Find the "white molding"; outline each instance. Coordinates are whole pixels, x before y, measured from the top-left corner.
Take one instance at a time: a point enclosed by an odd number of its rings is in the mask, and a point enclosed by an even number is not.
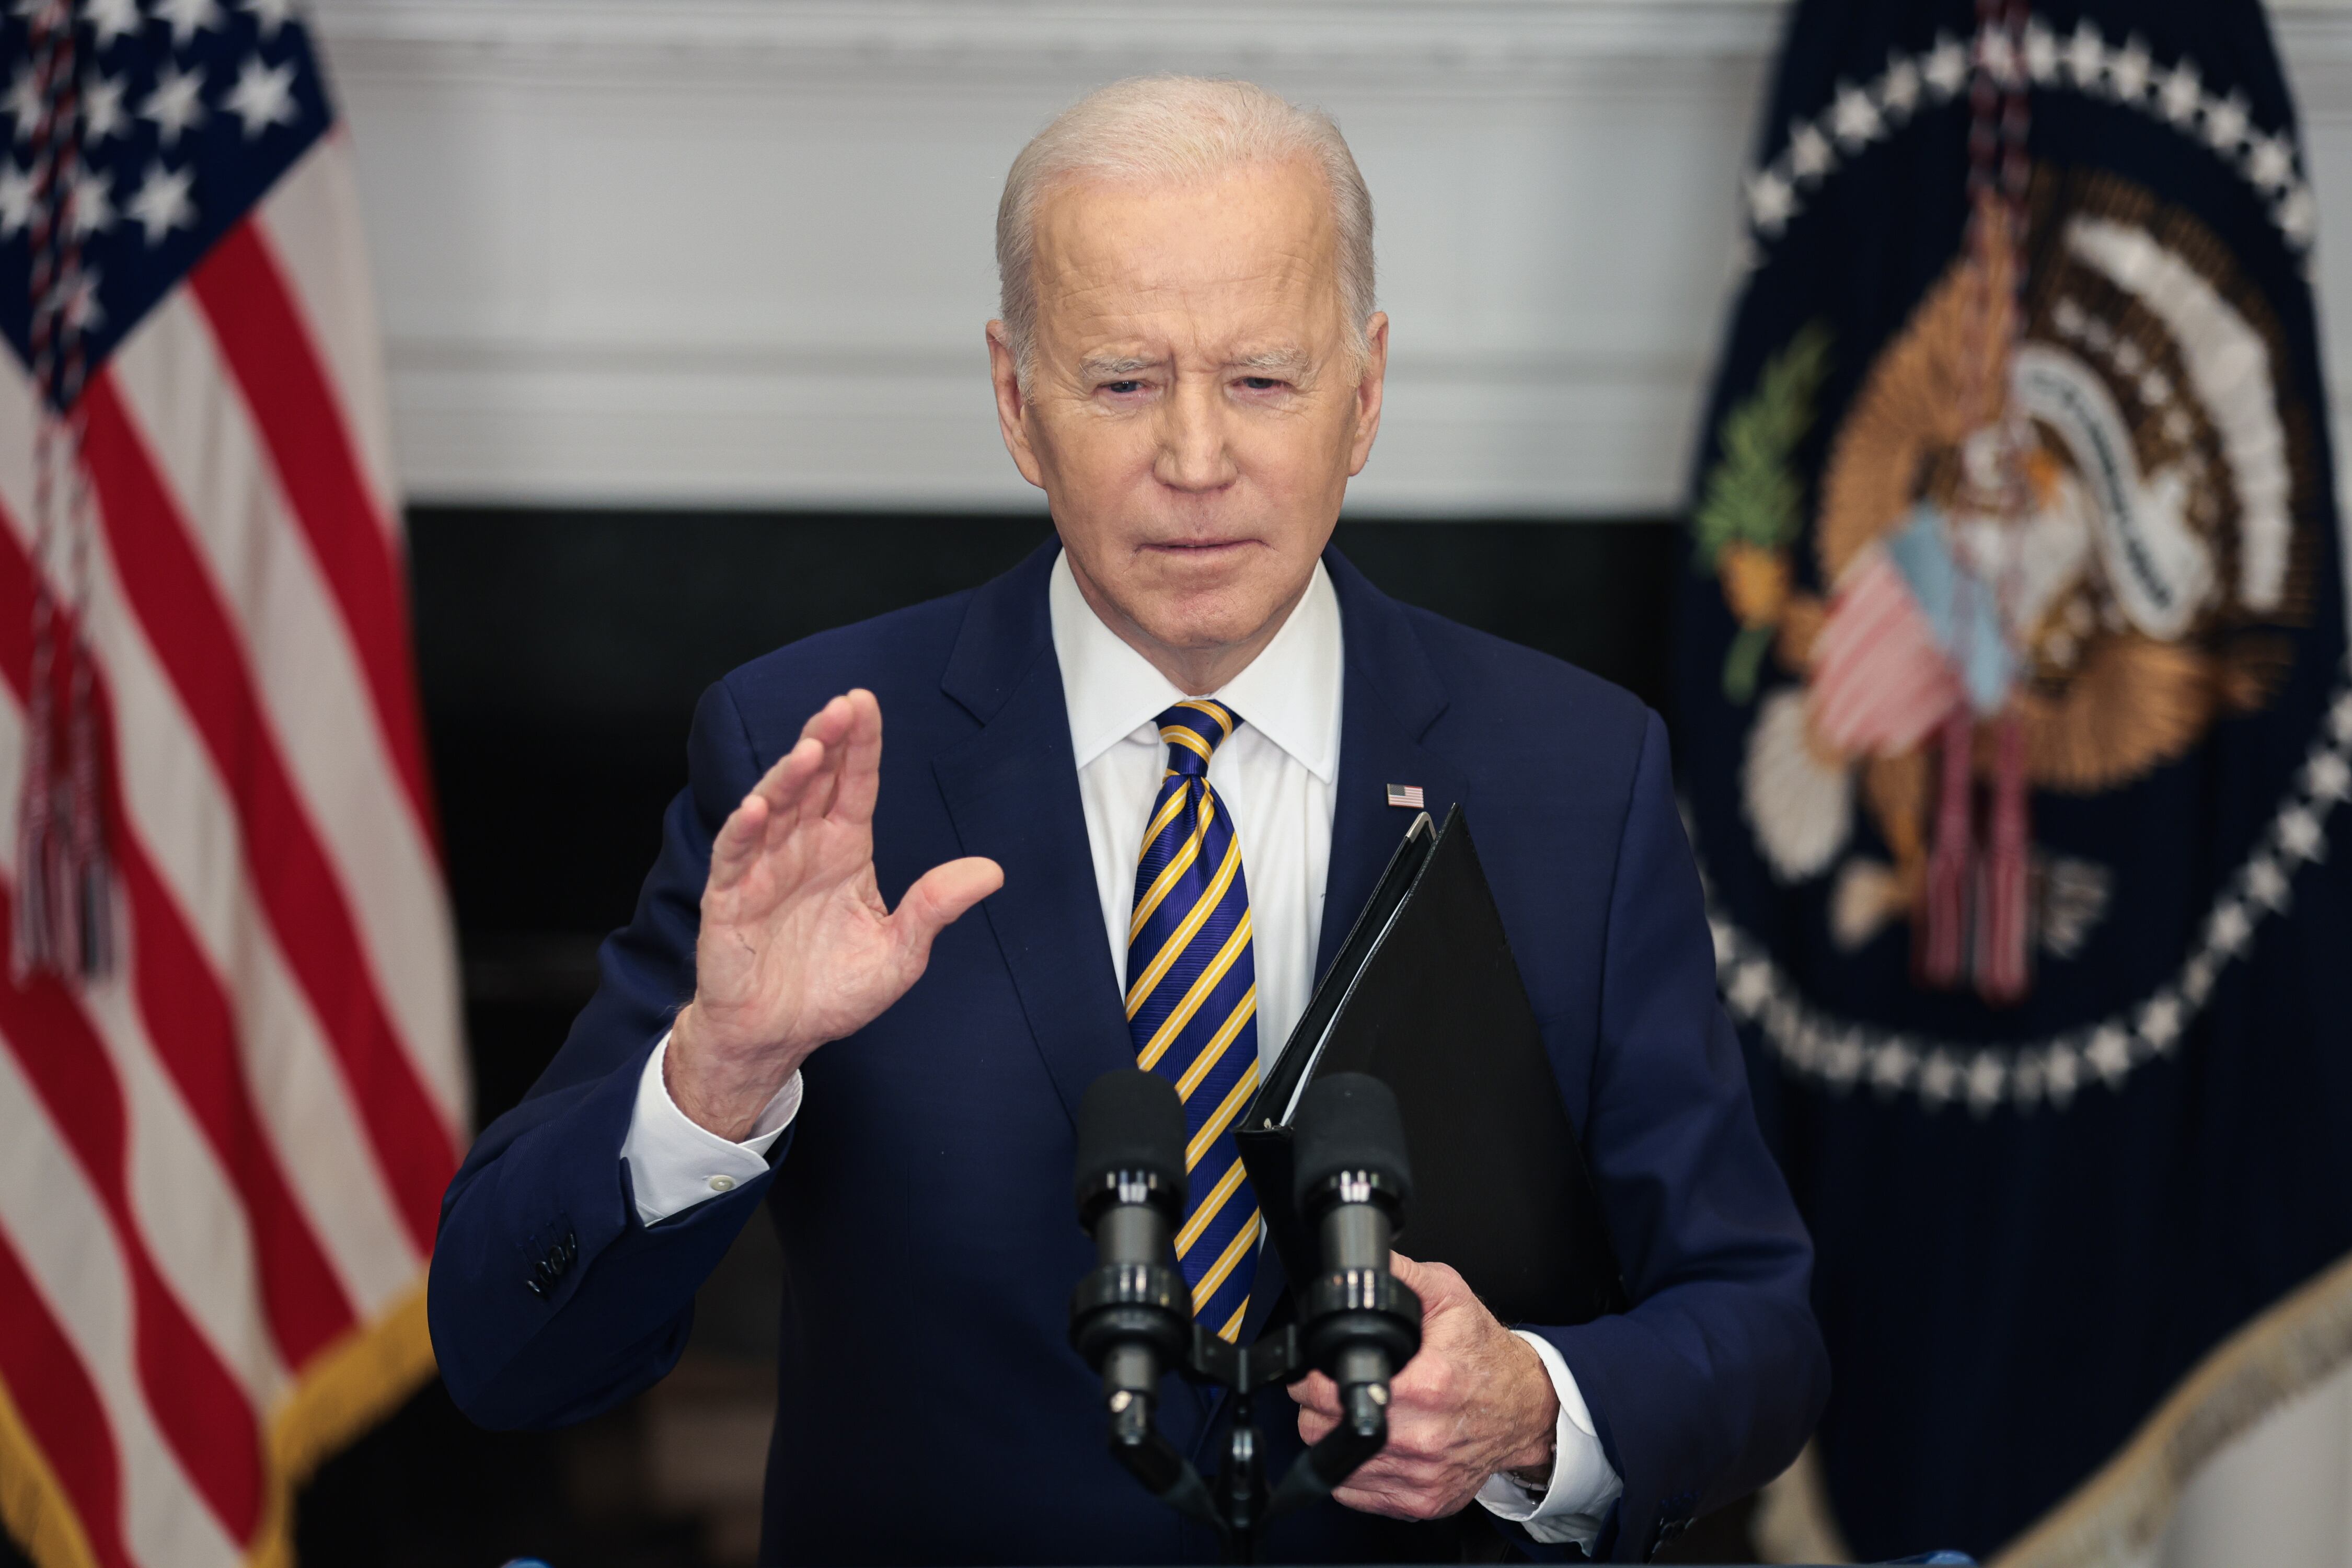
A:
[[[602,57],[624,56],[640,68],[667,60],[823,68],[847,58],[867,68],[926,61],[955,67],[1051,70],[1105,58],[1225,58],[1265,66],[1358,68],[1371,62],[1478,72],[1636,57],[1758,56],[1771,47],[1780,7],[1759,0],[1181,0],[1148,4],[1074,3],[1067,0],[326,0],[313,8],[328,45],[362,68],[374,50],[434,49],[453,65],[467,59],[558,71],[597,68]]]
[[[925,58],[955,66],[1064,65],[1098,56],[1222,57],[1271,66],[1349,68],[1381,62],[1458,72],[1513,72],[1646,58],[1763,57],[1776,41],[1786,9],[1783,0],[1161,0],[1148,4],[1075,0],[316,0],[316,26],[349,68],[365,68],[376,50],[424,48],[511,68],[591,68],[600,56],[625,56],[638,70],[665,60],[748,62],[760,70],[803,61],[818,69],[847,57],[868,67]],[[2352,0],[2291,0],[2270,6],[2284,50],[2300,58],[2314,49],[2352,59]]]

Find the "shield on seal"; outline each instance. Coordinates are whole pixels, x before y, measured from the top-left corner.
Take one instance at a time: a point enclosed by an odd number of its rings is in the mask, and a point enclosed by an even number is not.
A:
[[[2255,4],[1806,4],[1794,16],[1744,202],[1740,293],[1700,443],[1677,629],[1676,727],[1689,819],[1706,878],[1725,998],[1748,1045],[1759,1105],[1821,1248],[1817,1298],[1837,1377],[1817,1457],[1845,1544],[1866,1559],[1945,1545],[2060,1556],[2154,1531],[2185,1468],[2294,1387],[2350,1352],[2352,1194],[2352,706],[2345,647],[2345,577],[2308,268],[2315,203],[2277,59]]]

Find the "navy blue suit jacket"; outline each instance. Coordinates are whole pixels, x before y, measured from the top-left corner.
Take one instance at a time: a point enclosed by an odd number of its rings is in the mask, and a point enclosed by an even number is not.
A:
[[[1213,1558],[1213,1542],[1151,1500],[1107,1454],[1098,1383],[1065,1342],[1068,1295],[1092,1258],[1070,1208],[1074,1110],[1090,1081],[1133,1060],[1094,880],[1047,604],[1053,544],[985,587],[803,640],[732,672],[701,699],[689,740],[689,773],[632,921],[603,947],[601,987],[530,1097],[481,1136],[448,1191],[430,1282],[432,1337],[452,1396],[485,1426],[542,1428],[588,1417],[658,1381],[686,1344],[695,1290],[758,1205],[772,1210],[788,1269],[763,1562],[1164,1562]],[[1542,1331],[1571,1367],[1625,1490],[1598,1544],[1603,1554],[1638,1560],[1685,1519],[1759,1486],[1794,1457],[1826,1398],[1826,1360],[1808,1302],[1811,1245],[1757,1129],[1734,1034],[1717,1004],[1698,880],[1673,799],[1664,728],[1635,699],[1567,665],[1391,601],[1329,552],[1345,636],[1342,746],[1318,970],[1327,965],[1407,824],[1381,786],[1419,783],[1433,812],[1464,803],[1544,1033],[1568,1114],[1583,1134],[1635,1306],[1626,1315]],[[804,1107],[764,1177],[648,1229],[636,1219],[620,1152],[644,1061],[691,991],[698,900],[717,826],[826,699],[860,684],[878,694],[887,734],[873,842],[882,894],[894,902],[924,869],[961,855],[994,858],[1005,886],[940,938],[922,980],[872,1025],[808,1060]],[[1268,1542],[1276,1560],[1451,1560],[1498,1530],[1476,1505],[1442,1526],[1404,1527],[1326,1504],[1282,1522]],[[1171,1380],[1162,1426],[1203,1461],[1219,1451],[1221,1404]],[[1294,1410],[1278,1389],[1259,1406],[1277,1473],[1297,1447]],[[1269,1254],[1253,1302],[1256,1321],[1279,1295]]]

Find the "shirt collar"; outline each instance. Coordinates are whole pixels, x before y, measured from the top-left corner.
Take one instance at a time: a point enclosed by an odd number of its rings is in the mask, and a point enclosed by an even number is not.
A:
[[[1253,662],[1213,695],[1326,784],[1336,782],[1344,646],[1337,596],[1323,564],[1318,561],[1308,588],[1280,630]],[[1103,623],[1085,600],[1065,552],[1056,557],[1048,585],[1053,642],[1061,672],[1076,760],[1081,770],[1186,695]]]

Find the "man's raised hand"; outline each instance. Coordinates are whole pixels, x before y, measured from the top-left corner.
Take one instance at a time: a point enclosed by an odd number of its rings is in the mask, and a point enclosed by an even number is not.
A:
[[[666,1085],[681,1111],[699,1125],[732,1142],[746,1137],[761,1111],[815,1047],[861,1029],[899,998],[922,973],[937,933],[1003,884],[1003,870],[990,859],[970,857],[936,867],[913,884],[893,912],[880,897],[873,862],[872,819],[878,789],[883,723],[875,695],[856,689],[834,700],[808,721],[796,745],[777,762],[730,816],[714,840],[696,952],[697,994],[675,1021],[665,1066]]]

